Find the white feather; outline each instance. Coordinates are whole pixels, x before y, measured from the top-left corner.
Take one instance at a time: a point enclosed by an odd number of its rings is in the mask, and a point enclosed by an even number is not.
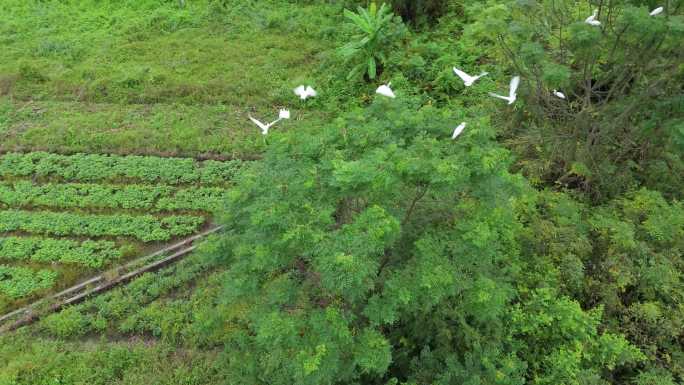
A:
[[[263,123],[249,115],[249,119],[256,125],[261,129],[262,135],[267,135],[271,127],[278,122],[283,119],[290,119],[290,111],[282,108],[279,112],[279,118],[274,121],[267,124]]]
[[[509,86],[509,96],[504,96],[489,92],[489,95],[495,97],[508,101],[509,105],[514,103],[517,98],[517,89],[519,85],[520,81],[520,76],[514,76],[511,80]]]
[[[457,138],[463,131],[466,126],[466,122],[463,122],[457,126],[454,130],[451,139],[452,137],[452,140]]]
[[[300,85],[293,90],[295,94],[299,96],[301,98],[300,99],[304,100],[310,97],[314,97],[317,96],[317,92],[310,86]]]
[[[262,136],[263,135],[267,135],[270,127],[271,127],[271,124],[265,124],[256,119],[251,116],[249,116],[249,119],[261,129]]]
[[[386,84],[388,85],[382,85],[377,88],[376,93],[387,97],[393,98],[397,97],[396,96],[390,87],[391,83]]]
[[[593,26],[599,26],[601,25],[600,21],[596,20],[596,18],[598,15],[598,9],[595,9],[592,15],[585,19],[585,23],[586,23]]]
[[[465,86],[468,87],[472,85],[475,81],[482,77],[489,74],[487,73],[489,72],[484,72],[479,75],[475,76],[472,76],[459,69],[453,66],[453,70],[456,75],[460,77],[463,81]]]

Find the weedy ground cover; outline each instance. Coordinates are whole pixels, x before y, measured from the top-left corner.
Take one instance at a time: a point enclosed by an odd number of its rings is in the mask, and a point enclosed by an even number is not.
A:
[[[193,1],[181,10],[175,1],[104,2],[93,0],[80,2],[77,11],[71,3],[52,2],[44,4],[19,0],[3,1],[0,17],[0,32],[3,57],[0,69],[0,149],[25,151],[39,149],[53,152],[128,153],[187,156],[200,154],[250,156],[262,151],[263,143],[252,127],[244,124],[248,113],[268,114],[273,106],[281,106],[291,101],[291,89],[317,66],[331,46],[328,38],[334,31],[315,36],[308,33],[306,24],[326,19],[326,13],[336,13],[341,6],[298,5],[294,7],[282,2],[275,8],[254,6],[245,2]]]

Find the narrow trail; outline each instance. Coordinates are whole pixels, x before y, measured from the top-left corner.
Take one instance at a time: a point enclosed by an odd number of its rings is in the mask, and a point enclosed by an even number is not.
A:
[[[154,253],[139,258],[120,266],[111,269],[64,290],[60,292],[38,300],[31,304],[6,314],[0,317],[0,334],[15,330],[20,327],[28,325],[51,313],[57,312],[67,306],[79,303],[90,297],[103,293],[119,285],[127,283],[133,279],[147,272],[153,272],[178,261],[196,249],[194,242],[202,239],[209,235],[219,231],[224,227],[220,225],[209,228],[203,232],[176,243]]]

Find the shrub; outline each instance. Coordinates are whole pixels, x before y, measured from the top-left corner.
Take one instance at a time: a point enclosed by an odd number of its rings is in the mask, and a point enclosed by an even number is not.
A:
[[[383,3],[379,9],[373,1],[367,10],[358,6],[357,14],[346,9],[344,13],[357,33],[350,37],[351,41],[339,49],[339,52],[346,61],[352,63],[353,66],[346,79],[357,78],[361,76],[371,80],[381,75],[389,53],[400,36],[402,29],[395,21],[390,9]]]

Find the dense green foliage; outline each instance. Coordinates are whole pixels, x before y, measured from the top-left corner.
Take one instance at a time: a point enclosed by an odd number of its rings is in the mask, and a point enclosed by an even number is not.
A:
[[[54,285],[57,275],[55,272],[48,270],[35,271],[27,268],[9,266],[0,264],[0,294],[12,298],[18,298],[34,292],[40,290],[49,288]]]
[[[228,190],[217,187],[203,187],[178,189],[171,186],[157,185],[153,186],[145,185],[57,184],[48,183],[39,185],[28,181],[20,181],[10,184],[0,183],[0,202],[10,207],[39,207],[72,208],[129,209],[155,211],[174,210],[194,210],[208,212],[214,212],[221,208],[228,194]]]
[[[101,267],[105,264],[122,257],[122,251],[115,242],[107,241],[98,241],[88,240],[81,242],[65,239],[38,238],[32,237],[1,237],[0,242],[0,260],[28,261],[39,262],[57,262],[82,265],[95,268]]]
[[[249,164],[99,155],[7,154],[0,161],[0,174],[8,180],[6,193],[11,204],[80,207],[75,213],[0,211],[0,225],[49,233],[62,229],[148,238],[157,230],[193,232],[196,216],[163,226],[163,216],[90,213],[89,209],[198,210],[203,194],[220,209],[224,231],[183,262],[45,318],[34,325],[0,339],[0,384],[76,383],[393,384],[677,385],[684,382],[684,278],[683,131],[682,0],[664,3],[548,1],[387,1],[396,14],[365,21],[343,10],[361,7],[373,15],[373,1],[267,0],[127,1],[91,0],[6,1],[0,23],[8,58],[0,67],[0,90],[14,99],[0,103],[0,135],[6,131],[6,148],[148,153],[163,150],[167,135],[169,152],[219,153],[221,159],[260,150],[263,156]],[[235,129],[247,111],[272,113],[278,107],[291,107],[294,117],[257,146],[257,131],[219,140],[215,133]],[[513,74],[523,77],[516,103],[510,106],[486,94],[503,90]],[[37,287],[35,266],[20,267],[34,283],[19,283],[24,273],[5,274],[4,287]],[[302,81],[315,87],[320,96],[301,104],[291,92]],[[490,72],[468,88],[452,73],[452,65],[472,74]],[[397,99],[375,97],[374,88],[391,80]],[[65,49],[38,55],[42,42],[63,41]],[[85,183],[136,184],[112,191]],[[455,141],[450,139],[453,128],[463,120],[469,125]],[[583,23],[596,7],[601,26]],[[76,15],[63,25],[52,21],[72,11]],[[21,185],[32,199],[11,194]],[[663,4],[663,14],[649,17],[648,11]],[[112,127],[97,127],[110,116]],[[39,190],[50,182],[55,192]],[[43,29],[28,27],[39,20]],[[96,107],[78,101],[105,103]],[[341,61],[340,50],[351,53]]]
[[[131,215],[123,214],[99,215],[36,211],[7,210],[9,211],[0,211],[0,232],[22,231],[34,234],[59,235],[108,236],[130,236],[145,242],[169,240],[173,237],[187,235],[196,231],[204,222],[205,218],[200,216],[182,215],[163,216],[158,218],[151,215]]]
[[[231,326],[226,336],[230,355],[228,369],[236,383],[313,383],[348,382],[383,383],[389,380],[412,383],[521,383],[532,377],[539,383],[562,383],[583,376],[602,377],[606,368],[640,363],[644,356],[618,334],[598,331],[603,312],[598,308],[587,312],[543,277],[527,278],[526,260],[518,240],[524,229],[519,217],[534,208],[535,195],[520,177],[508,174],[508,153],[491,140],[494,132],[485,119],[478,122],[457,142],[448,141],[450,114],[397,101],[381,100],[320,132],[287,137],[272,145],[261,163],[241,175],[227,210],[228,231],[219,257],[231,266],[223,299],[227,310],[222,315]],[[255,357],[247,367],[243,357]]]
[[[21,153],[10,153],[0,156],[0,177],[19,177],[32,176],[38,178],[55,178],[60,180],[88,182],[116,181],[137,181],[149,183],[183,184],[196,183],[209,185],[224,184],[229,181],[242,164],[238,161],[219,162],[211,160],[200,162],[187,158],[164,158],[148,156],[124,156],[87,154],[63,155],[41,152]]]
[[[491,45],[490,56],[505,63],[526,80],[525,101],[507,136],[517,151],[526,154],[520,165],[533,178],[580,190],[595,200],[604,200],[639,186],[656,188],[670,196],[678,194],[684,187],[681,180],[670,176],[684,174],[681,155],[684,150],[684,100],[681,87],[681,63],[684,59],[684,17],[680,12],[682,1],[673,1],[660,16],[648,16],[649,9],[638,2],[634,4],[614,2],[595,6],[577,2],[540,1],[490,5],[478,7],[478,21],[471,26],[469,32]],[[582,21],[597,8],[601,26],[596,28]],[[564,101],[550,93],[554,89],[560,90],[567,96]]]

